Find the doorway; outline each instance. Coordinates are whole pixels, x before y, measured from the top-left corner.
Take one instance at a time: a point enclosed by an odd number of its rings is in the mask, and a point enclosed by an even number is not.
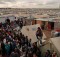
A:
[[[48,22],[49,25],[50,23],[51,29],[52,30],[54,30],[54,22]]]

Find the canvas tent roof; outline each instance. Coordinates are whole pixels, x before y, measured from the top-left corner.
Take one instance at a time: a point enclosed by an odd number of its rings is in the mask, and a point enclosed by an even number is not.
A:
[[[60,18],[40,18],[38,19],[34,19],[37,20],[45,21],[54,22],[60,22]]]
[[[59,54],[59,57],[60,57],[60,37],[55,37],[57,38],[50,38],[51,43],[52,43],[57,50]],[[53,46],[52,47],[53,49]]]

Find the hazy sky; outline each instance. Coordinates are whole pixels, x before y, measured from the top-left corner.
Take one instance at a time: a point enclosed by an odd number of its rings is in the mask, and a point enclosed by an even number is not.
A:
[[[0,0],[0,8],[3,7],[5,8],[6,7],[19,8],[58,8],[59,6],[60,0]]]

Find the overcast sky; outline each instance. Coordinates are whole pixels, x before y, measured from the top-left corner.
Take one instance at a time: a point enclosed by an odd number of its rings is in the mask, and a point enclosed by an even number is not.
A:
[[[0,0],[0,8],[4,7],[3,8],[9,7],[14,8],[58,8],[59,6],[60,0]]]

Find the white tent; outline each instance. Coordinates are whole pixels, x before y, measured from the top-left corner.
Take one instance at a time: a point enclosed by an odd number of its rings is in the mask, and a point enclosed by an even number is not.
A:
[[[50,45],[51,49],[52,50],[56,51],[59,57],[60,57],[60,37],[55,37],[57,38],[50,38],[51,47]]]
[[[11,20],[9,21],[14,21],[15,20],[15,16],[13,15],[2,15],[4,16],[0,16],[0,22],[6,22],[4,21],[8,18]]]
[[[40,28],[40,25],[38,24],[34,25],[32,25],[24,26],[21,31],[25,36],[27,36],[32,39],[32,42],[36,42],[37,40],[36,35],[36,31],[39,26]],[[43,41],[42,39],[43,43],[45,40],[44,40],[46,37],[47,36],[43,33]]]

